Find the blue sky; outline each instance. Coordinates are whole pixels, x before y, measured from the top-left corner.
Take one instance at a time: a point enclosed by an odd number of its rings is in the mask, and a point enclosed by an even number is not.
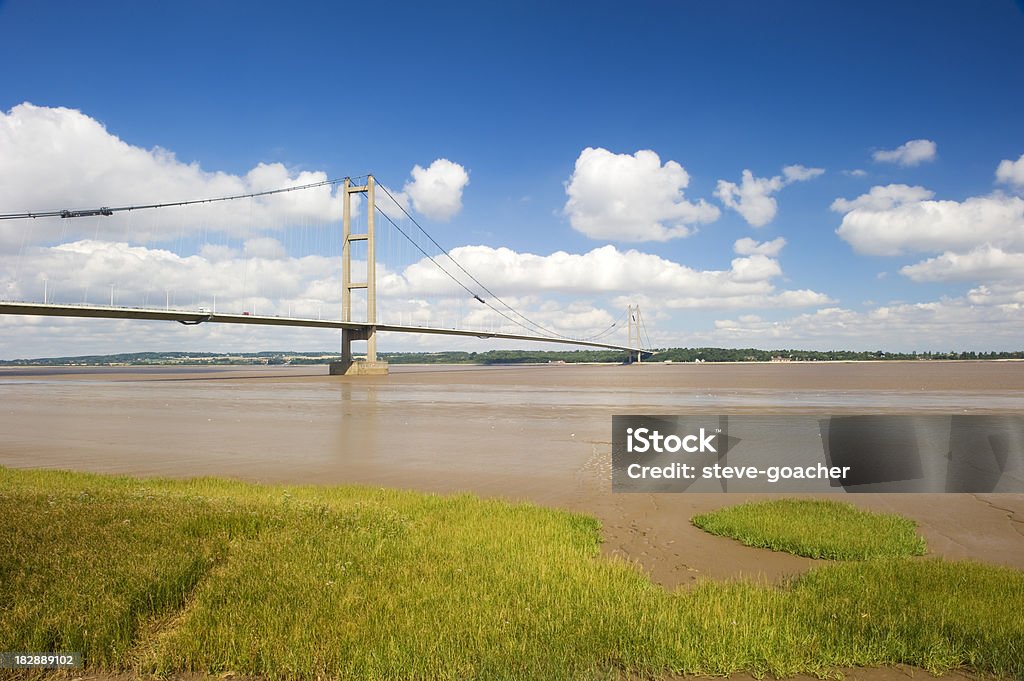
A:
[[[915,349],[1020,349],[1024,335],[1024,200],[1024,9],[1016,2],[648,2],[626,7],[620,3],[391,3],[363,12],[346,12],[343,4],[63,2],[6,1],[0,8],[0,106],[6,121],[7,164],[0,147],[0,212],[50,208],[102,196],[104,177],[90,178],[85,194],[75,195],[75,178],[46,182],[83,159],[63,160],[45,126],[28,139],[24,122],[69,109],[102,125],[108,135],[140,150],[167,149],[181,165],[243,178],[258,164],[284,164],[289,181],[303,171],[334,177],[371,172],[397,190],[409,186],[408,205],[439,240],[450,248],[487,247],[464,255],[483,281],[537,318],[579,335],[593,333],[630,298],[642,303],[657,345]],[[192,332],[150,326],[128,337],[120,327],[53,320],[28,328],[6,319],[0,331],[0,356],[64,353],[70,329],[86,328],[90,351],[294,347],[333,347],[333,336],[237,336],[235,330]],[[544,258],[558,251],[579,257],[610,245],[616,252],[577,267],[644,268],[676,283],[649,287],[628,276],[589,289],[576,278],[550,272],[562,264],[544,260],[544,275],[532,290],[510,269],[489,282],[499,247]],[[669,196],[620,196],[627,213],[649,217],[628,242],[612,236],[623,225],[599,190],[646,180],[635,155],[648,149],[658,155],[649,180],[669,182]],[[429,170],[438,158],[457,164],[469,179],[449,186],[461,208],[440,212],[415,199],[414,165]],[[23,243],[8,276],[8,293],[33,298]],[[751,290],[716,302],[713,271]],[[673,239],[642,238],[652,223],[678,228]],[[51,235],[35,244],[40,258],[60,240]],[[670,181],[669,162],[682,168],[688,181]],[[715,209],[717,217],[678,208],[684,204]],[[734,207],[730,208],[722,182],[735,184]],[[140,248],[168,247],[169,240],[154,237]],[[742,238],[770,247],[741,252]],[[51,197],[45,205],[7,204]],[[395,340],[388,347],[408,347],[413,339]],[[745,169],[753,182],[742,194]],[[880,246],[880,230],[894,239]]]

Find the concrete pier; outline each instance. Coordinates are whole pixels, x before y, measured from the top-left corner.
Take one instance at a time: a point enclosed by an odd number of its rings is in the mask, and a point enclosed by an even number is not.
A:
[[[329,375],[359,376],[386,375],[389,373],[389,364],[385,361],[371,361],[353,360],[332,362],[329,365]]]

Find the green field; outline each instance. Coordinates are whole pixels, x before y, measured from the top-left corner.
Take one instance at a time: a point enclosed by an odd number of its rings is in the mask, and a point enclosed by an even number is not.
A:
[[[911,521],[896,515],[875,513],[859,509],[848,503],[824,500],[781,499],[740,505],[693,517],[692,524],[713,534],[734,538],[746,545],[787,552],[806,557],[842,560],[856,560],[924,555],[926,549],[924,540],[916,534],[916,525]]]
[[[831,673],[836,667],[908,663],[937,672],[961,666],[1010,678],[1024,673],[1024,572],[974,564],[888,558],[820,567],[782,587],[708,582],[672,593],[652,583],[635,565],[599,556],[599,526],[592,517],[465,496],[443,496],[365,488],[263,486],[211,479],[187,481],[145,480],[0,468],[0,650],[83,651],[88,668],[153,673],[194,671],[218,675],[228,671],[269,678],[494,679],[607,677],[676,673],[721,675],[744,670],[756,674]]]

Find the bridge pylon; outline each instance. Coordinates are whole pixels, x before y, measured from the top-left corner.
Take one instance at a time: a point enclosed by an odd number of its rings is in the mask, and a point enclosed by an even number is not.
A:
[[[352,290],[366,289],[366,322],[369,326],[361,328],[342,328],[341,362],[331,362],[329,371],[331,375],[383,375],[388,373],[388,364],[378,360],[376,350],[376,303],[375,244],[375,178],[369,174],[365,185],[353,185],[348,177],[343,184],[342,301],[342,322],[352,322]],[[351,268],[351,247],[353,241],[367,241],[366,281],[353,283]],[[351,202],[353,194],[365,194],[367,198],[367,232],[353,234],[351,222]],[[355,361],[352,355],[352,341],[364,340],[368,343],[366,361]]]
[[[628,305],[628,317],[627,321],[628,327],[628,339],[627,346],[631,348],[642,348],[641,330],[642,319],[639,304],[635,305]],[[642,363],[642,352],[638,350],[636,353],[636,363]],[[631,351],[630,353],[630,364],[633,359]]]

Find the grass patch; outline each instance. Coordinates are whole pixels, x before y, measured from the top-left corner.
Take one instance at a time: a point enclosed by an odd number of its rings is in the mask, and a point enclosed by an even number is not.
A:
[[[60,473],[12,475],[0,470],[0,650],[88,651],[90,662],[106,668],[131,664],[131,650],[140,627],[148,620],[181,607],[197,582],[218,562],[224,559],[231,540],[254,532],[266,519],[254,514],[245,514],[216,500],[187,494],[174,496],[145,484],[124,484],[93,477]]]
[[[779,588],[747,583],[704,583],[693,589],[670,593],[652,583],[630,563],[600,558],[597,522],[583,515],[463,496],[446,497],[377,489],[263,486],[208,479],[188,481],[143,480],[0,469],[0,650],[83,651],[89,668],[154,673],[230,671],[267,678],[573,679],[622,674],[826,674],[837,666],[906,663],[937,671],[963,666],[1008,677],[1024,674],[1024,572],[969,563],[893,560],[825,566]]]
[[[787,552],[806,557],[840,560],[856,560],[923,555],[926,550],[924,539],[916,534],[916,523],[897,515],[876,513],[859,509],[849,503],[823,500],[780,499],[771,501],[743,504],[696,516],[692,520],[694,525],[710,533],[736,539],[745,545]]]

